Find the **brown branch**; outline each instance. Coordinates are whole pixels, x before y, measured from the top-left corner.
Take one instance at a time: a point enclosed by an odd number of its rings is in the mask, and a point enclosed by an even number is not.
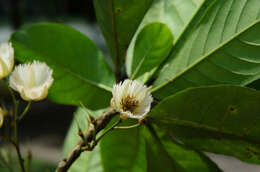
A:
[[[117,112],[110,108],[100,117],[92,121],[92,125],[89,126],[88,130],[83,133],[83,138],[85,139],[81,139],[68,156],[58,164],[58,166],[56,170],[56,172],[66,172],[70,167],[73,163],[80,155],[84,150],[92,150],[95,146],[96,145],[91,146],[89,145],[93,140],[94,142],[96,134],[106,127],[107,125],[116,114],[116,113]]]

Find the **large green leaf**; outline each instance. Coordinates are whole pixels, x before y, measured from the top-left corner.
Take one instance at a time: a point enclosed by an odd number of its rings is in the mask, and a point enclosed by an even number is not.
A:
[[[160,167],[162,168],[167,166],[167,161],[171,160],[170,165],[172,165],[175,163],[173,162],[177,163],[182,166],[184,171],[191,172],[189,171],[208,172],[218,172],[222,171],[217,167],[217,165],[201,152],[196,151],[186,148],[183,146],[173,141],[175,139],[167,133],[161,130],[157,127],[153,125],[151,125],[152,129],[145,133],[147,145],[148,145],[148,148],[152,145],[157,148],[157,150],[154,148],[156,157],[147,156],[148,160],[150,160],[150,164],[154,164],[158,167],[154,167],[155,169]],[[165,169],[169,169],[170,170],[172,168],[163,168]],[[160,161],[157,160],[160,159]]]
[[[259,78],[260,74],[260,11],[259,0],[246,0],[242,1],[230,0],[217,0],[206,10],[202,18],[200,17],[194,18],[197,23],[192,29],[192,31],[185,34],[185,39],[180,40],[169,60],[161,71],[157,80],[153,83],[154,88],[153,89],[154,95],[158,98],[163,98],[183,89],[190,87],[205,85],[211,85],[223,83],[226,84],[245,85]]]
[[[199,10],[202,6],[206,0],[195,0],[197,1],[191,0],[154,0],[153,3],[147,12],[132,40],[130,45],[127,51],[127,55],[126,64],[127,73],[129,77],[133,75],[135,68],[133,65],[136,52],[136,47],[138,43],[137,38],[141,31],[147,24],[157,22],[166,24],[169,28],[174,36],[175,42],[172,42],[172,46],[178,41],[184,31],[188,26],[194,16]],[[161,41],[161,37],[156,37],[158,38],[149,43],[152,45],[155,41],[159,43]],[[164,58],[159,56],[156,58],[162,58],[158,63],[157,66],[162,62]]]
[[[145,142],[143,137],[142,137],[140,128],[135,128],[131,129],[115,130],[106,135],[100,142],[101,154],[103,164],[104,172],[141,172],[146,171],[147,168],[145,152]]]
[[[125,55],[125,53],[131,40],[131,39],[147,10],[151,4],[152,0],[129,0],[125,1],[119,0],[94,0],[94,5],[96,13],[97,19],[98,21],[111,53],[111,55],[115,63],[118,65],[116,62],[117,60],[122,61]]]
[[[143,82],[147,81],[149,78],[159,66],[160,63],[167,57],[170,52],[171,48],[172,48],[173,36],[167,25],[159,23],[152,23],[147,25],[146,25],[139,34],[137,38],[135,48],[132,67],[133,75],[132,73],[131,79],[135,79],[138,78]]]
[[[108,106],[110,101],[111,95],[110,91],[112,86],[115,81],[113,73],[105,62],[102,54],[91,40],[90,40],[84,35],[70,27],[57,24],[43,23],[45,24],[38,24],[23,28],[24,29],[19,30],[12,35],[11,40],[15,49],[15,56],[19,61],[24,62],[35,60],[45,61],[54,71],[54,83],[49,92],[49,98],[57,103],[78,105],[81,101],[90,108],[96,109]]]
[[[63,150],[63,156],[66,157],[72,150],[81,138],[78,134],[79,129],[84,130],[88,127],[87,118],[87,111],[81,108],[78,108],[77,112],[76,112],[65,140]],[[100,149],[98,144],[93,151],[89,152],[83,152],[79,158],[73,163],[69,170],[69,172],[101,172],[103,171],[100,154]],[[98,110],[100,111],[91,111],[91,115],[96,117],[102,114],[103,110]]]
[[[170,96],[158,104],[149,114],[152,121],[159,125],[158,127],[166,129],[169,133],[187,146],[198,150],[234,156],[243,161],[260,164],[260,115],[260,92],[252,89],[235,86],[212,86],[210,87],[194,88],[185,90],[171,96]]]

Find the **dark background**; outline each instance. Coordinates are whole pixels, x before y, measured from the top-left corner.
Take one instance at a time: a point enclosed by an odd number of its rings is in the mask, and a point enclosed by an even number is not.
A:
[[[87,22],[96,22],[95,17],[94,9],[92,0],[0,0],[0,19],[8,21],[15,30],[25,24],[29,21],[43,21],[62,22],[67,19],[73,17],[78,17],[82,18]]]

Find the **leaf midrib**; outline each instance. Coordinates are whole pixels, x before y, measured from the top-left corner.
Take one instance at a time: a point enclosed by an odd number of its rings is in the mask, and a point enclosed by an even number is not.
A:
[[[195,62],[191,65],[186,68],[186,69],[172,77],[172,78],[168,80],[164,83],[152,89],[151,88],[151,92],[153,92],[157,91],[167,85],[167,84],[172,82],[177,79],[183,75],[191,69],[198,65],[202,62],[210,57],[210,55],[214,54],[217,51],[222,48],[229,43],[245,32],[249,30],[250,28],[254,26],[260,22],[260,19],[259,19],[254,22],[254,23],[247,27],[245,29],[238,33],[234,34],[231,38],[219,45],[219,46],[208,53],[200,58]],[[247,84],[246,82],[245,84]]]
[[[115,63],[116,65],[120,65],[119,52],[118,38],[116,26],[116,23],[114,9],[114,4],[113,0],[110,0],[109,2],[112,16],[111,20],[112,30],[113,35],[112,35],[115,47],[115,57],[116,61]]]
[[[99,84],[90,80],[89,80],[85,78],[84,78],[78,74],[77,74],[63,66],[58,63],[54,61],[50,58],[46,58],[45,55],[43,55],[32,50],[26,46],[22,44],[17,41],[13,41],[15,40],[11,41],[17,44],[25,49],[30,52],[30,51],[34,53],[35,54],[40,55],[37,57],[42,57],[47,59],[51,62],[56,66],[61,69],[82,81],[89,84],[90,85],[94,86],[100,89],[102,89],[109,92],[112,92],[112,88],[103,84]]]
[[[196,122],[189,121],[187,120],[183,120],[171,117],[172,118],[162,117],[160,115],[160,119],[156,118],[149,118],[155,123],[170,124],[183,127],[189,127],[197,129],[199,129],[210,132],[216,132],[216,133],[221,135],[225,137],[229,137],[238,138],[248,142],[252,142],[258,144],[260,144],[260,140],[256,140],[252,138],[246,136],[242,134],[233,133],[233,132],[222,129],[221,129],[207,125]]]
[[[183,25],[183,29],[180,33],[176,40],[177,41],[174,41],[172,49],[174,48],[174,47],[182,37],[184,33],[185,33],[189,26],[192,22],[195,17],[201,9],[201,7],[205,4],[207,0],[203,0],[194,12],[194,13],[191,17],[189,21],[188,23],[187,21],[187,23]],[[194,3],[193,0],[192,2]]]

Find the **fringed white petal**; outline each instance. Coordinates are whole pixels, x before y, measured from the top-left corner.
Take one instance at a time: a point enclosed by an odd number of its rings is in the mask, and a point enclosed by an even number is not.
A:
[[[21,64],[16,67],[15,68],[10,77],[9,81],[10,87],[19,92],[22,98],[27,101],[38,101],[44,99],[48,94],[48,90],[52,84],[53,82],[52,73],[54,72],[44,63],[36,61],[32,63]]]
[[[0,79],[1,79],[9,75],[11,72],[13,68],[14,64],[14,50],[11,43],[5,43],[0,45]]]
[[[147,87],[141,83],[127,79],[123,82],[121,82],[117,84],[115,84],[112,91],[113,97],[111,101],[111,105],[115,110],[124,115],[126,115],[130,118],[133,118],[140,119],[144,118],[146,114],[150,111],[151,104],[153,100],[153,99]]]

